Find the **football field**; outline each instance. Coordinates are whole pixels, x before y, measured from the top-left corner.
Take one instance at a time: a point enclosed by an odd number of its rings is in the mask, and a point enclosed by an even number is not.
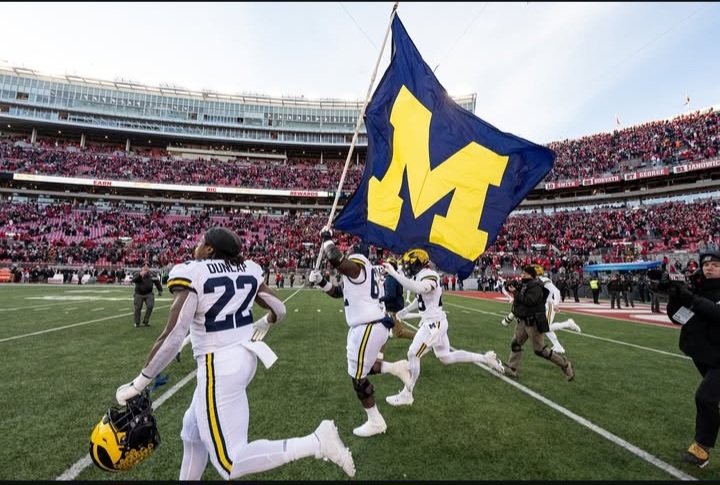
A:
[[[386,434],[367,438],[354,437],[352,429],[367,420],[346,371],[345,344],[347,329],[340,300],[330,299],[320,290],[279,289],[289,316],[269,332],[265,339],[279,358],[269,370],[260,364],[248,392],[250,404],[249,439],[280,439],[310,434],[323,419],[333,419],[354,456],[358,480],[720,480],[720,458],[711,454],[710,464],[702,471],[679,462],[679,455],[692,442],[694,431],[694,393],[700,378],[691,361],[678,351],[678,329],[586,315],[572,315],[583,333],[557,332],[576,369],[576,379],[569,384],[559,368],[533,354],[530,344],[526,344],[519,379],[511,380],[477,364],[442,365],[432,354],[424,357],[412,407],[393,408],[384,401],[403,387],[394,375],[371,376],[380,410],[389,426]],[[115,388],[137,375],[166,320],[172,297],[167,291],[156,301],[150,327],[133,328],[132,287],[100,286],[1,285],[0,296],[0,350],[3,381],[0,396],[0,480],[177,480],[182,456],[181,423],[193,391],[195,365],[188,347],[165,371],[171,378],[152,393],[162,443],[152,456],[130,471],[112,475],[96,468],[88,458],[89,433],[114,401]],[[442,297],[448,317],[451,347],[479,352],[495,350],[504,363],[508,357],[512,330],[499,325],[510,304],[447,294]],[[241,480],[347,480],[340,467],[320,460],[305,459]],[[389,339],[385,354],[386,361],[404,359],[410,340]],[[203,479],[221,479],[209,464]],[[265,311],[256,306],[256,319]],[[570,316],[563,311],[557,320]]]

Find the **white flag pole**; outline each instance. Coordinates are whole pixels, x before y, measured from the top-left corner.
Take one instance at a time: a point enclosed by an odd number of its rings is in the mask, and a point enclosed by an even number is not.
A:
[[[360,111],[351,143],[344,167],[335,196],[329,217],[327,226],[330,227],[332,223],[348,168],[358,137],[359,132],[369,100],[371,96],[378,70],[391,29],[393,20],[400,2],[395,2],[391,14],[389,23],[375,66],[364,102]],[[323,254],[322,250],[320,250],[315,265],[315,270],[319,269]]]

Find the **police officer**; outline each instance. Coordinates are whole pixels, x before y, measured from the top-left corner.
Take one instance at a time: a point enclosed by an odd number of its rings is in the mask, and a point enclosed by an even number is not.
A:
[[[514,296],[512,312],[516,317],[517,322],[514,336],[511,345],[511,353],[505,371],[506,375],[513,377],[518,377],[518,368],[522,354],[522,347],[529,337],[532,343],[534,354],[550,361],[562,369],[568,381],[573,381],[575,374],[572,363],[561,354],[554,352],[545,345],[544,334],[549,331],[549,324],[545,311],[545,303],[549,294],[541,281],[536,278],[537,274],[534,267],[528,266],[522,269],[520,285],[515,282],[508,283],[508,289]]]
[[[700,254],[701,268],[692,275],[689,287],[685,282],[661,280],[658,289],[667,293],[668,297],[667,314],[674,323],[682,325],[679,341],[679,348],[692,359],[702,378],[695,394],[696,413],[694,442],[682,456],[681,460],[701,468],[708,464],[709,458],[709,450],[715,445],[720,425],[720,328],[720,252],[713,251]]]
[[[615,273],[611,275],[610,283],[609,281],[608,285],[608,289],[611,301],[611,309],[614,309],[616,304],[618,309],[622,308],[621,307],[621,303],[620,296],[623,289],[622,282],[618,279],[618,275]]]
[[[593,304],[599,304],[600,284],[597,275],[592,275],[589,284],[593,298]]]
[[[149,321],[154,305],[153,285],[157,287],[158,292],[158,296],[161,296],[163,291],[159,277],[150,273],[149,268],[149,264],[145,262],[140,271],[132,278],[132,282],[135,286],[134,297],[134,325],[136,328],[140,326],[140,321],[142,306],[144,301],[146,308],[143,323],[145,326],[149,326]]]

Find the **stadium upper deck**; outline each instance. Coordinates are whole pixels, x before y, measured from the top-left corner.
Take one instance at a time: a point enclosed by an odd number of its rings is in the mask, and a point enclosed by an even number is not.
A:
[[[294,150],[339,151],[349,148],[363,102],[333,99],[312,100],[301,97],[272,97],[255,94],[222,94],[210,91],[193,91],[173,86],[149,86],[130,81],[108,81],[69,75],[62,77],[47,76],[28,69],[0,67],[0,121],[35,130],[40,126],[91,133],[100,131],[105,134],[111,132],[125,137],[128,148],[132,138],[171,140],[201,140],[232,144],[242,147],[271,147],[280,152]],[[475,110],[476,94],[452,98],[461,106],[471,112]],[[367,137],[363,126],[356,146],[363,150],[367,145]]]

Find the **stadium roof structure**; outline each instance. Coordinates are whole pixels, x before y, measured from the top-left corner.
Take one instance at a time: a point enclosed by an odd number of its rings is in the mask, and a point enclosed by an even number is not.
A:
[[[662,261],[638,261],[640,262],[616,263],[587,265],[583,267],[583,272],[600,272],[623,271],[627,271],[646,270],[662,266]]]

